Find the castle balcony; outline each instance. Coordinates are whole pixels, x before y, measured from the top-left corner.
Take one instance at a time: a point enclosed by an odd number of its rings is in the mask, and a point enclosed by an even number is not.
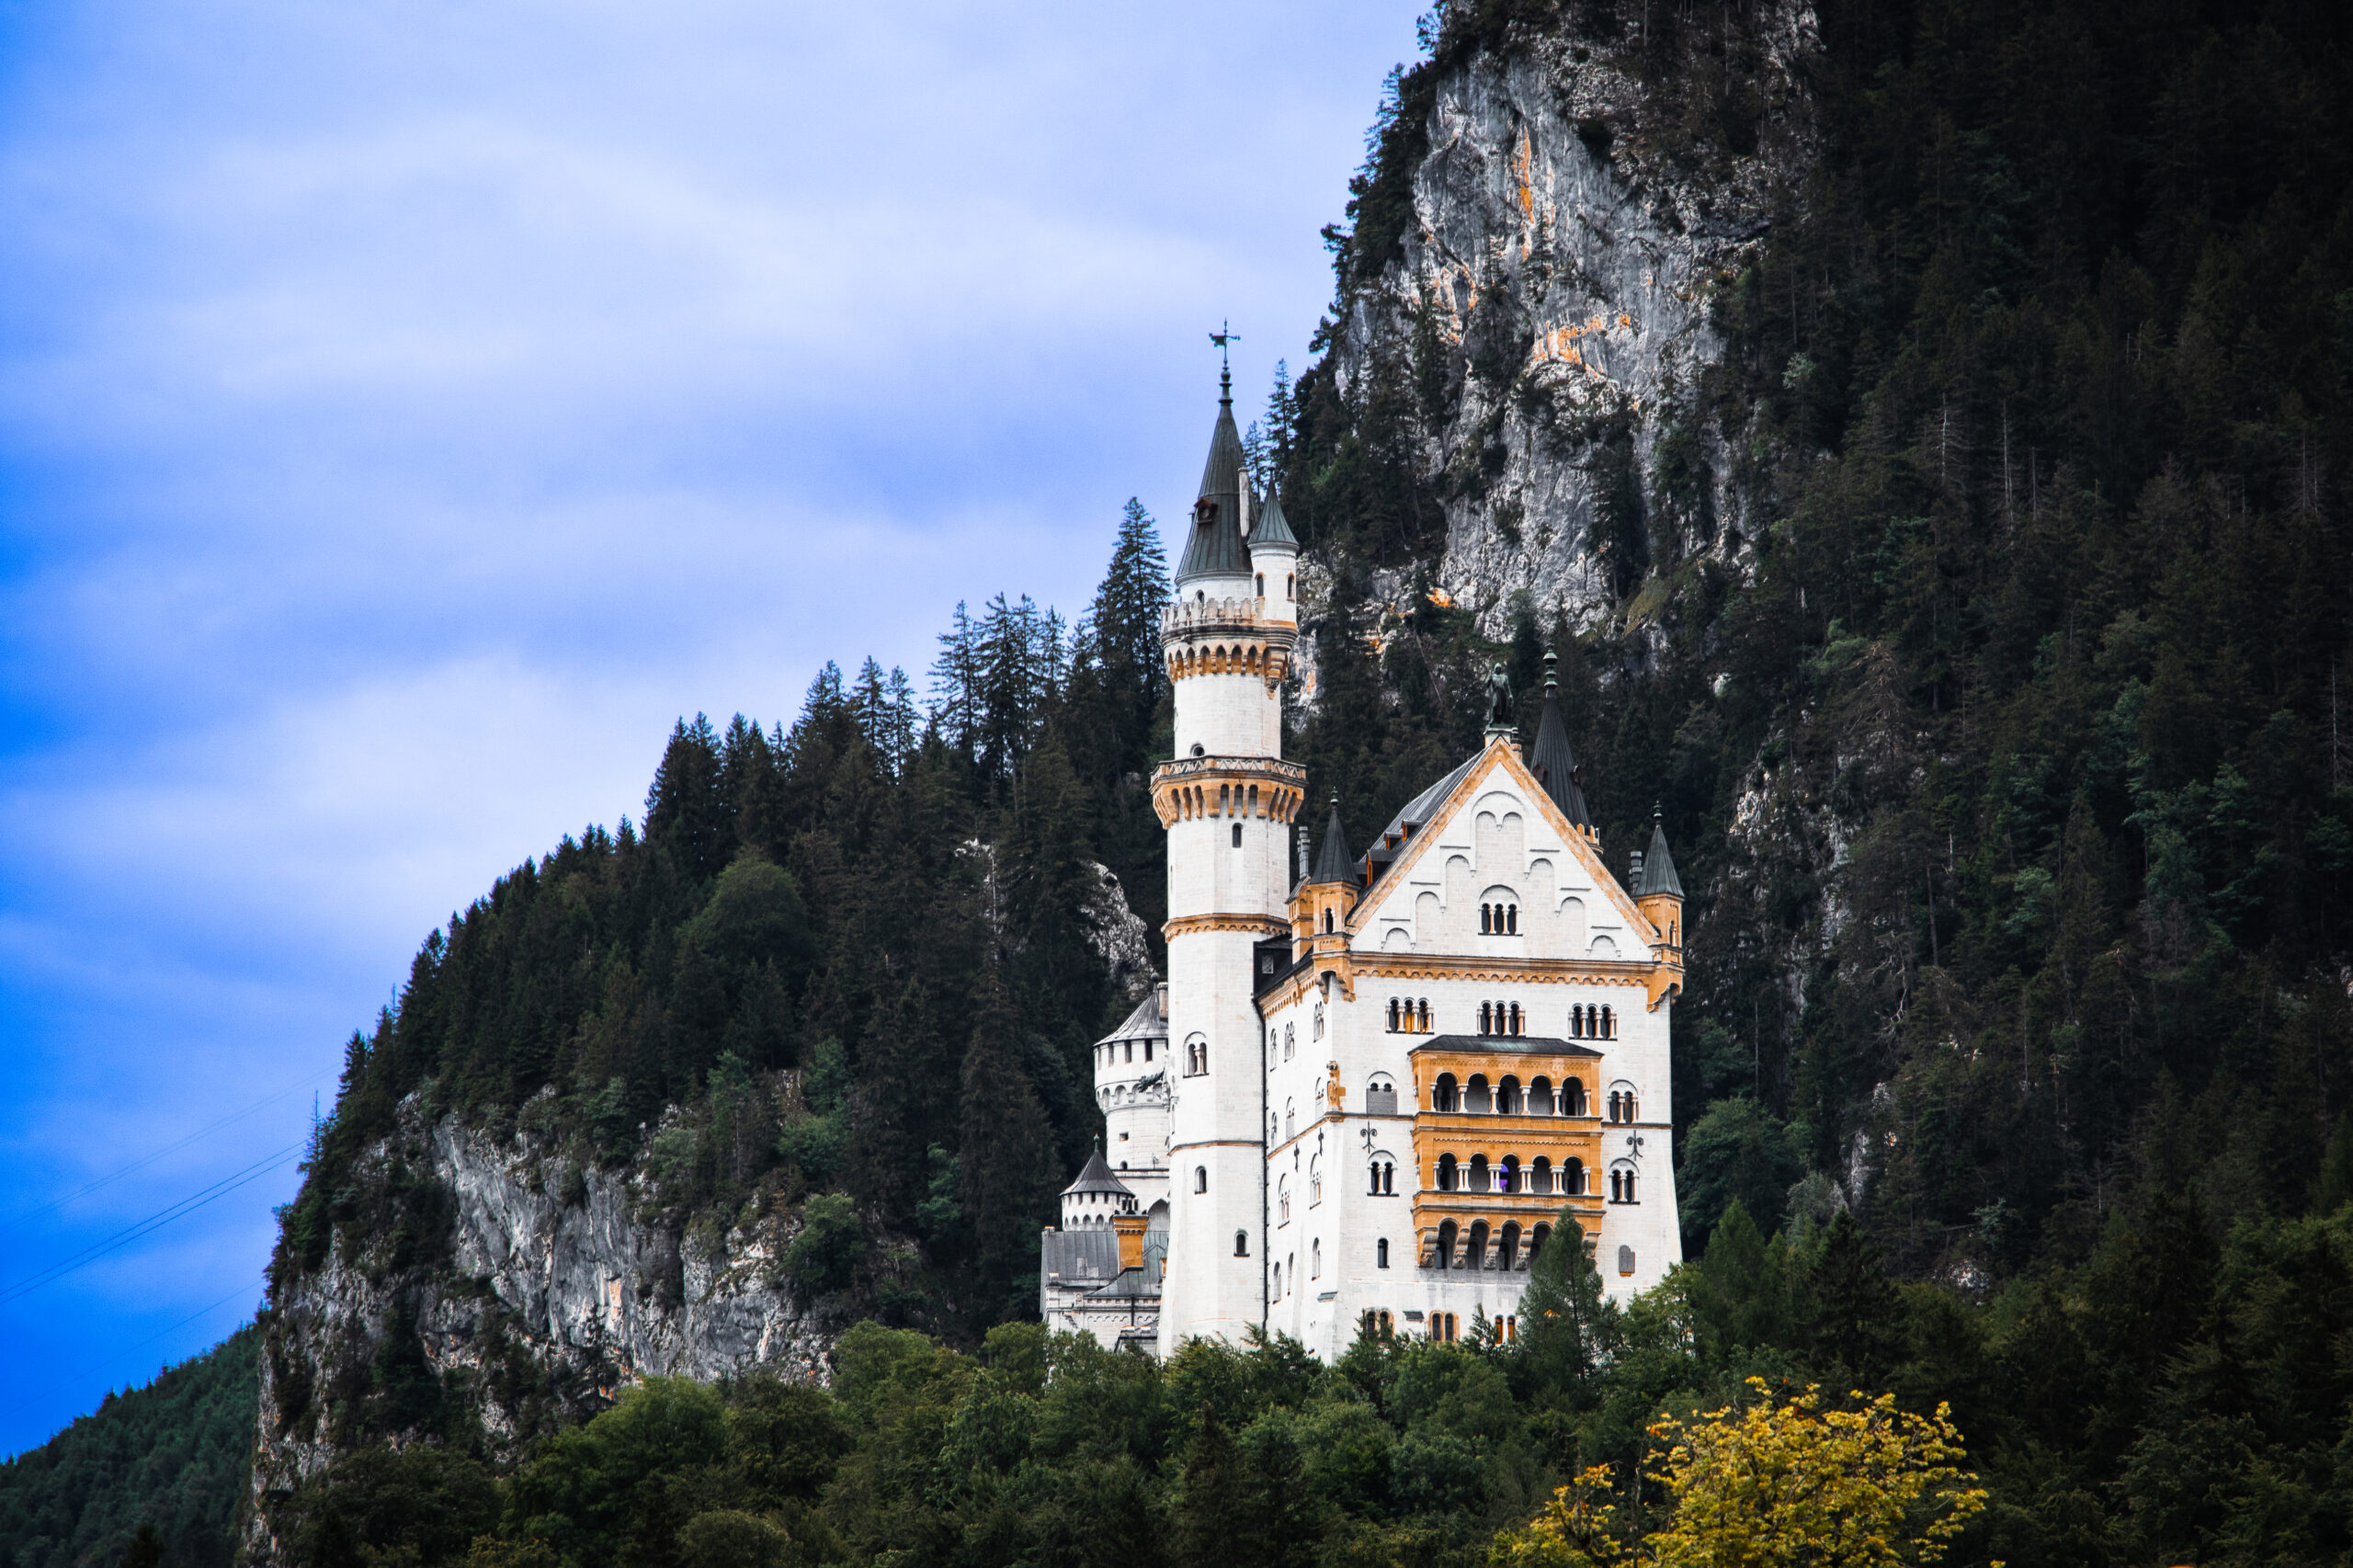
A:
[[[1260,817],[1285,824],[1293,822],[1303,801],[1306,768],[1302,765],[1269,757],[1205,756],[1178,758],[1160,765],[1154,771],[1152,788],[1154,807],[1164,827],[1190,819]]]
[[[1229,632],[1247,636],[1256,634],[1281,636],[1286,639],[1296,636],[1295,621],[1275,619],[1267,612],[1267,600],[1260,597],[1175,601],[1164,608],[1162,626],[1164,641],[1182,637],[1213,636]]]
[[[1164,612],[1162,631],[1165,659],[1172,681],[1202,675],[1246,674],[1277,683],[1289,674],[1298,631],[1293,621],[1274,619],[1264,614],[1264,599],[1222,599],[1173,604]]]

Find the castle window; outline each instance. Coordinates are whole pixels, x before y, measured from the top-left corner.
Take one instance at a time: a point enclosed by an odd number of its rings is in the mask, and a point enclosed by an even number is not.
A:
[[[1516,1076],[1506,1075],[1497,1086],[1496,1109],[1499,1115],[1518,1115],[1523,1112],[1521,1091]]]
[[[1321,1278],[1321,1259],[1320,1238],[1312,1241],[1311,1251],[1311,1278]]]
[[[1518,1004],[1515,1003],[1509,1006],[1509,1034],[1515,1037],[1524,1034],[1522,1011]]]
[[[1491,1180],[1487,1159],[1483,1153],[1472,1156],[1469,1163],[1466,1190],[1477,1192],[1491,1191]]]
[[[1207,1174],[1205,1166],[1197,1166],[1194,1175],[1194,1192],[1199,1193],[1205,1193],[1207,1188]]]
[[[1495,1188],[1498,1192],[1510,1193],[1523,1190],[1518,1157],[1506,1155],[1495,1172]]]
[[[1233,1256],[1237,1257],[1248,1257],[1250,1254],[1250,1233],[1246,1231],[1235,1231],[1233,1234]]]
[[[1124,1042],[1125,1061],[1132,1062],[1134,1049],[1133,1042]]]
[[[1287,1224],[1290,1218],[1290,1196],[1288,1177],[1284,1177],[1278,1184],[1278,1223]]]
[[[1285,1061],[1291,1059],[1295,1051],[1295,1027],[1286,1024],[1283,1039],[1282,1057]]]
[[[1314,1005],[1312,1016],[1313,1038],[1316,1040],[1324,1039],[1324,1006],[1320,1000]]]
[[[1479,1032],[1483,1037],[1494,1033],[1491,1004],[1483,1002],[1480,1005],[1479,1020]]]
[[[1563,1115],[1581,1118],[1588,1114],[1586,1106],[1585,1086],[1580,1079],[1564,1080],[1562,1089]]]
[[[1486,1221],[1477,1220],[1471,1223],[1461,1266],[1467,1269],[1483,1269],[1487,1265],[1489,1229]]]
[[[1394,1115],[1397,1108],[1397,1096],[1393,1081],[1384,1074],[1377,1074],[1368,1083],[1366,1110],[1370,1115]]]
[[[1154,1059],[1154,1042],[1148,1040],[1144,1044],[1144,1062],[1149,1064]]]
[[[1552,1190],[1552,1175],[1549,1159],[1540,1155],[1533,1161],[1529,1170],[1529,1190],[1539,1194],[1550,1194]]]
[[[1418,1032],[1428,1033],[1431,1029],[1431,1009],[1427,998],[1422,998],[1419,1003],[1418,1011]]]
[[[1489,1085],[1483,1074],[1473,1074],[1465,1085],[1464,1108],[1469,1114],[1490,1114],[1493,1108]]]
[[[1295,597],[1295,574],[1287,574],[1285,580],[1285,597]]]
[[[1515,1267],[1518,1260],[1520,1232],[1518,1224],[1514,1221],[1507,1221],[1502,1228],[1499,1244],[1500,1267],[1507,1272]]]
[[[1636,1258],[1634,1251],[1631,1246],[1621,1245],[1618,1252],[1618,1271],[1621,1277],[1630,1276],[1634,1273],[1636,1266]]]
[[[1564,1161],[1560,1171],[1560,1190],[1563,1196],[1583,1196],[1585,1192],[1585,1169],[1580,1159],[1571,1158]]]
[[[1529,1249],[1531,1259],[1540,1254],[1551,1233],[1551,1225],[1544,1223],[1539,1223],[1533,1227],[1529,1233]]]
[[[1438,1231],[1435,1267],[1442,1270],[1453,1267],[1453,1256],[1458,1233],[1457,1222],[1451,1220],[1441,1221]]]
[[[1441,1154],[1437,1162],[1436,1176],[1436,1189],[1442,1191],[1451,1191],[1455,1189],[1457,1177],[1457,1157],[1449,1153]]]
[[[1610,1039],[1616,1038],[1616,1023],[1613,1009],[1607,1006],[1600,1007],[1600,1038]]]
[[[1494,906],[1483,903],[1480,906],[1480,934],[1490,934],[1493,928],[1492,920]]]
[[[1586,1008],[1581,1005],[1572,1007],[1570,1017],[1570,1034],[1573,1039],[1586,1038]]]
[[[1376,1243],[1376,1267],[1384,1269],[1390,1267],[1389,1255],[1389,1241],[1385,1238],[1379,1238]],[[1387,1320],[1389,1315],[1386,1312],[1381,1314],[1382,1321],[1382,1331],[1385,1335],[1388,1331]]]
[[[1506,905],[1506,930],[1508,934],[1517,934],[1517,904]]]
[[[1266,593],[1265,583],[1265,577],[1263,574],[1259,574],[1255,576],[1256,596],[1264,598]]]
[[[1610,1188],[1610,1201],[1614,1203],[1630,1204],[1637,1202],[1636,1188],[1637,1172],[1631,1166],[1618,1166],[1609,1172]]]
[[[1552,1086],[1548,1077],[1539,1075],[1530,1082],[1527,1096],[1526,1115],[1549,1116],[1556,1113]]]
[[[1289,1138],[1296,1134],[1296,1101],[1287,1100],[1284,1111],[1284,1137]]]
[[[1237,822],[1233,824],[1231,830],[1231,846],[1236,848],[1243,847],[1243,824]]]
[[[1451,1113],[1456,1111],[1458,1104],[1457,1082],[1451,1074],[1440,1074],[1433,1087],[1432,1110],[1440,1113]]]
[[[1323,1196],[1319,1157],[1316,1161],[1311,1161],[1309,1174],[1310,1189],[1309,1194],[1310,1206],[1319,1206]]]
[[[1399,1032],[1400,1028],[1401,1007],[1398,998],[1392,997],[1388,1004],[1388,1032]]]
[[[1280,1263],[1273,1266],[1272,1276],[1272,1295],[1275,1300],[1281,1300],[1283,1295],[1282,1278],[1282,1268]]]
[[[1327,908],[1323,915],[1323,931],[1328,934],[1333,932],[1335,928],[1334,920],[1334,912]]]

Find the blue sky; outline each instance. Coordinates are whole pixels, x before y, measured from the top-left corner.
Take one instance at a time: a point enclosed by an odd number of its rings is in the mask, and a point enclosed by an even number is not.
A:
[[[351,1032],[390,998],[418,941],[505,869],[584,824],[636,813],[669,723],[698,710],[789,718],[819,663],[873,655],[919,675],[954,604],[1004,589],[1076,609],[1100,573],[1123,499],[1181,517],[1214,415],[1211,326],[1232,318],[1237,383],[1255,405],[1279,355],[1298,368],[1331,287],[1318,227],[1338,217],[1386,70],[1414,53],[1415,4],[900,6],[128,2],[0,8],[0,1336],[12,1347],[0,1455],[29,1447],[117,1388],[215,1341],[252,1311],[296,1144]],[[118,1245],[121,1233],[223,1182],[221,1195]]]

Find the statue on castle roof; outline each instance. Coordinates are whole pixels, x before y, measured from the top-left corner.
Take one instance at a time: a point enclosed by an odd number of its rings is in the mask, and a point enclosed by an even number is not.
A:
[[[1514,697],[1508,676],[1503,665],[1499,662],[1491,667],[1487,679],[1487,705],[1486,728],[1490,731],[1517,729],[1513,712]]]

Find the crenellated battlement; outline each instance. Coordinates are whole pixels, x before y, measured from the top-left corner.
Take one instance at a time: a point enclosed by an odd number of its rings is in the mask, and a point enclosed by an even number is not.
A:
[[[1179,758],[1158,766],[1153,779],[1153,803],[1164,827],[1180,821],[1207,817],[1261,818],[1286,825],[1294,821],[1304,797],[1305,767],[1270,757],[1205,756]]]

